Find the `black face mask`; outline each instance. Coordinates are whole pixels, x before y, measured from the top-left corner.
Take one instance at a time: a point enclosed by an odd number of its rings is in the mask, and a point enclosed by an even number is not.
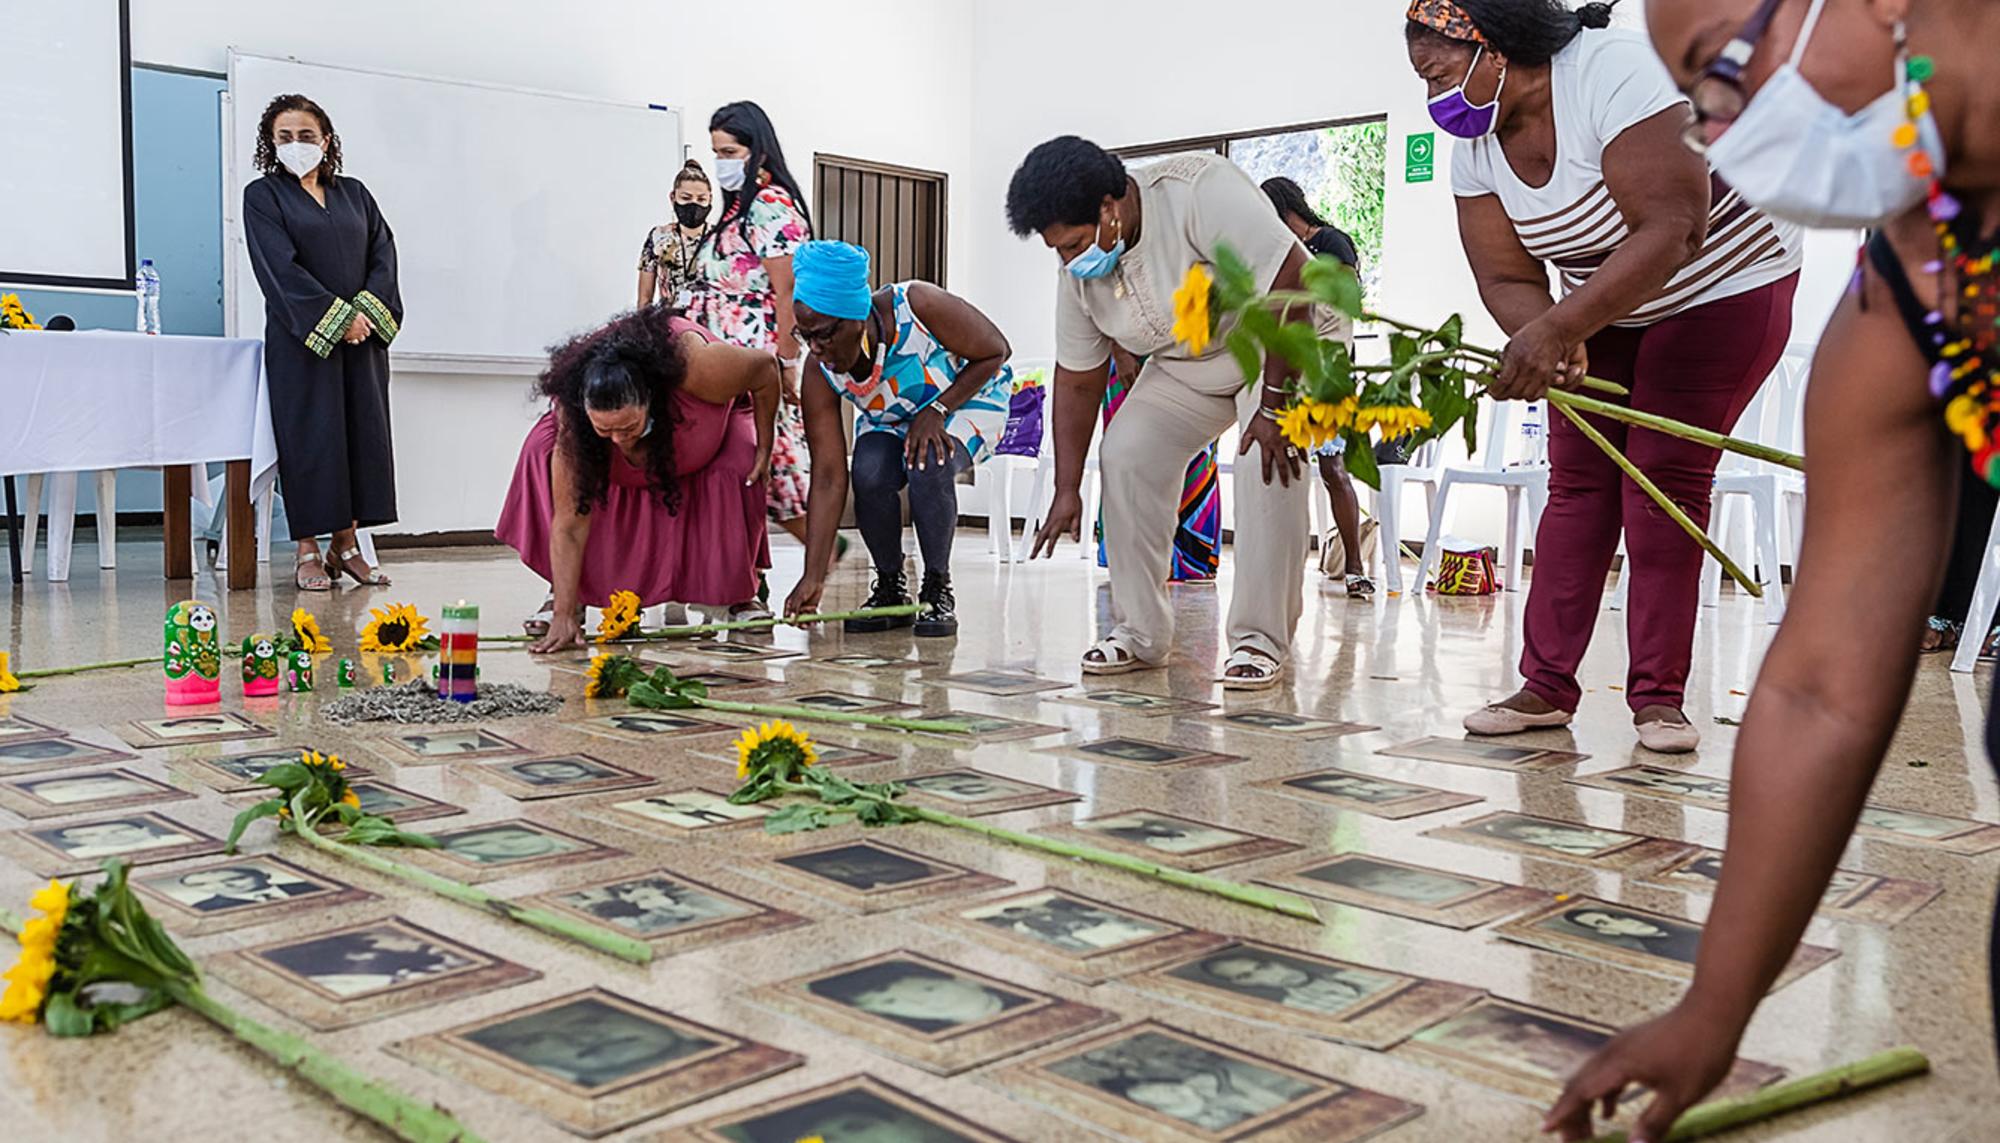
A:
[[[710,208],[708,204],[696,202],[683,202],[673,204],[675,216],[681,225],[691,229],[700,227],[705,223]]]

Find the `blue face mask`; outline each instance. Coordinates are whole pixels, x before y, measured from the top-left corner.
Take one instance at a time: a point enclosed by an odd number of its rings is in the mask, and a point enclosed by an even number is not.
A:
[[[1119,236],[1109,250],[1102,248],[1094,237],[1092,243],[1065,265],[1069,273],[1080,280],[1092,280],[1101,278],[1111,273],[1116,266],[1125,248],[1124,240]],[[1101,221],[1098,227],[1101,233]]]

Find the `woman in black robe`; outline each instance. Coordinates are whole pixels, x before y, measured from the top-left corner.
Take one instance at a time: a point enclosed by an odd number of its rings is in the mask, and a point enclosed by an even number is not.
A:
[[[288,94],[272,99],[261,119],[255,164],[265,175],[244,190],[243,221],[251,262],[266,303],[265,360],[286,510],[297,551],[294,582],[303,590],[326,591],[343,572],[363,584],[382,586],[390,581],[362,558],[355,528],[391,523],[397,519],[388,392],[390,376],[387,352],[402,319],[394,237],[368,190],[358,180],[340,175],[341,147],[326,112],[304,95]],[[322,557],[317,540],[331,534],[331,550]]]

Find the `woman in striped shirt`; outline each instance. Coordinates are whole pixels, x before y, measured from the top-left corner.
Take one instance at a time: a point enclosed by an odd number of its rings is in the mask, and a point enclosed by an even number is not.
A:
[[[1678,141],[1691,112],[1643,35],[1607,29],[1611,5],[1595,2],[1573,12],[1560,0],[1412,0],[1406,37],[1413,66],[1430,87],[1432,117],[1457,139],[1451,167],[1462,241],[1487,309],[1510,337],[1493,395],[1502,399],[1538,400],[1552,385],[1574,386],[1587,374],[1627,386],[1633,407],[1728,432],[1778,361],[1787,342],[1801,253],[1798,229],[1753,210]],[[1521,690],[1463,720],[1472,734],[1508,734],[1570,723],[1582,692],[1575,673],[1590,642],[1608,569],[1623,531],[1631,579],[1627,697],[1641,744],[1659,752],[1690,752],[1700,737],[1681,709],[1696,618],[1702,550],[1574,426],[1557,419],[1550,430],[1550,497],[1535,544],[1536,566],[1526,611]],[[1600,421],[1597,427],[1703,526],[1718,453],[1673,437]],[[1549,267],[1560,281],[1560,298],[1550,296]]]

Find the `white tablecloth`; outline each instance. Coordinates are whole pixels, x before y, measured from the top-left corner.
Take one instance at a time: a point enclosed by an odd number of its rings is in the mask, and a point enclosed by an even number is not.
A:
[[[0,334],[0,474],[82,471],[250,459],[254,485],[272,479],[277,456],[260,340],[158,335],[102,331],[8,331]]]

